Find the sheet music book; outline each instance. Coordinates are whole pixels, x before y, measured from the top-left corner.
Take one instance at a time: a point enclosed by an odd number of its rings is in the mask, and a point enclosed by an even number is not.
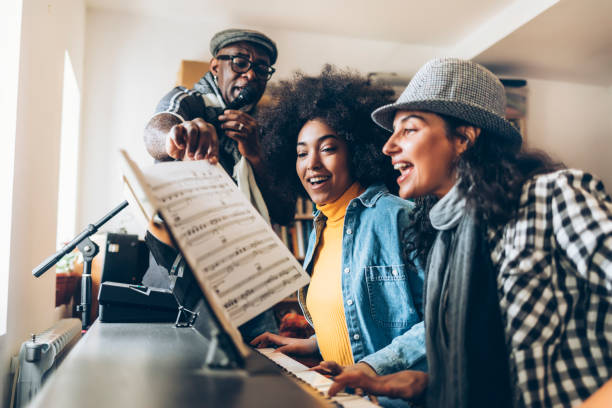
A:
[[[213,165],[206,161],[179,161],[159,163],[140,169],[126,152],[121,150],[123,173],[130,202],[148,222],[157,212],[162,217],[178,248],[184,256],[213,312],[244,358],[250,350],[243,342],[237,327],[263,312],[308,283],[309,276],[220,165]]]

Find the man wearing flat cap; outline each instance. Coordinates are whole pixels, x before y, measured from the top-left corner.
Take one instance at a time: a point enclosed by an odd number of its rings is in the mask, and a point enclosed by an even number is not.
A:
[[[286,201],[271,191],[265,164],[262,160],[259,136],[259,126],[251,115],[266,88],[267,82],[275,71],[272,66],[277,60],[277,45],[264,34],[253,30],[239,29],[227,29],[215,34],[210,42],[211,59],[209,71],[190,89],[176,87],[159,102],[154,115],[145,128],[144,139],[147,150],[156,161],[179,160],[203,160],[218,161],[237,183],[240,190],[247,196],[263,217],[269,221],[271,216],[277,222],[284,223],[292,217],[293,209]]]
[[[265,35],[257,31],[241,29],[228,29],[214,35],[210,43],[210,50],[213,56],[209,70],[191,89],[177,87],[172,90],[159,102],[154,115],[145,128],[144,139],[147,150],[157,161],[180,160],[208,160],[214,163],[218,161],[235,180],[241,190],[265,219],[270,221],[270,217],[281,224],[292,219],[295,206],[294,200],[281,191],[274,191],[270,188],[276,184],[269,181],[260,146],[258,122],[250,115],[266,89],[267,82],[275,71],[272,67],[278,57],[275,43]],[[180,256],[177,251],[168,245],[163,232],[153,223],[145,239],[157,264],[168,271]],[[246,341],[266,331],[276,331],[277,327],[272,310],[268,310],[241,326],[240,330]],[[142,282],[154,286],[163,286],[168,274],[151,267]]]

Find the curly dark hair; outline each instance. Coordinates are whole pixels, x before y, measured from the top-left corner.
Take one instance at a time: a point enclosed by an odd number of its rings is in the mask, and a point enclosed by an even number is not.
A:
[[[460,179],[459,191],[479,216],[479,220],[491,226],[497,226],[505,224],[516,216],[524,183],[531,177],[565,167],[563,163],[557,162],[542,151],[521,149],[521,145],[514,142],[506,142],[499,136],[482,129],[476,140],[457,160],[457,174]],[[425,196],[416,198],[417,208],[411,215],[417,234],[416,240],[413,244],[417,249],[429,248],[435,239],[437,232],[430,223],[428,215],[429,211],[437,201],[437,197]],[[475,126],[463,120],[433,112],[445,121],[447,139],[464,137],[457,129],[462,126]]]
[[[502,225],[515,217],[518,209],[523,186],[528,179],[536,175],[550,172],[565,167],[562,163],[556,162],[543,151],[521,149],[521,145],[504,141],[504,139],[493,133],[482,130],[473,145],[468,148],[458,159],[457,172],[460,179],[459,190],[466,198],[470,206],[475,209],[483,221],[492,226]],[[448,138],[462,137],[456,129],[461,126],[470,125],[466,122],[452,117],[440,115],[444,121],[447,129]]]
[[[415,206],[414,210],[410,213],[409,217],[411,224],[412,232],[408,228],[402,232],[403,257],[409,260],[411,255],[414,251],[424,264],[427,260],[427,256],[432,245],[437,235],[437,230],[434,229],[429,218],[429,212],[438,200],[435,195],[419,196],[414,199]]]
[[[379,106],[392,102],[393,91],[383,86],[370,84],[367,79],[352,71],[337,69],[330,65],[325,65],[320,75],[315,77],[297,73],[291,81],[282,81],[277,85],[270,88],[269,92],[275,101],[274,106],[260,110],[256,116],[262,128],[262,143],[263,155],[269,164],[271,175],[275,181],[286,182],[287,187],[293,194],[305,196],[305,192],[295,170],[297,137],[304,124],[313,119],[320,119],[347,142],[351,176],[364,187],[377,183],[385,183],[391,191],[397,191],[397,186],[394,180],[396,176],[388,158],[382,154],[382,147],[387,139],[387,133],[372,122],[370,113]]]

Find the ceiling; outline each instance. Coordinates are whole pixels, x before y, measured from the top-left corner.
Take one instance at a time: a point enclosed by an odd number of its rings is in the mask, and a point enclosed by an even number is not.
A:
[[[478,55],[475,60],[490,68],[499,75],[552,79],[612,86],[612,0],[563,0]]]
[[[186,22],[227,21],[232,24],[301,32],[333,35],[351,38],[394,42],[440,48],[443,54],[476,59],[500,75],[565,80],[602,85],[612,85],[612,0],[457,0],[313,0],[299,1],[277,0],[173,0],[87,0],[88,7],[151,16],[179,19]]]
[[[203,21],[228,20],[236,24],[251,26],[344,36],[355,38],[437,46],[449,46],[512,2],[508,0],[464,0],[460,1],[438,0],[300,0],[176,0],[171,2],[166,0],[87,0],[88,6],[96,8],[118,10],[140,14],[193,20],[200,16]],[[465,8],[474,11],[466,14]]]

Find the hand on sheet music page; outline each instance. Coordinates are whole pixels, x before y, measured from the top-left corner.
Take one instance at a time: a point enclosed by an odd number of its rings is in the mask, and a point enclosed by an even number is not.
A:
[[[166,139],[166,153],[171,157],[178,160],[198,160],[207,159],[213,164],[217,162],[218,158],[218,136],[214,126],[200,118],[189,121],[186,121],[175,125],[171,128]]]
[[[220,127],[224,130],[226,135],[234,140],[238,143],[238,148],[240,152],[254,167],[258,166],[261,159],[261,150],[259,140],[259,132],[257,123],[253,117],[243,111],[237,110],[225,110],[223,114],[217,117],[221,124]]]
[[[277,351],[287,354],[306,355],[312,355],[317,353],[318,349],[315,338],[303,339],[286,337],[274,334],[269,332],[265,332],[254,339],[249,343],[253,346],[258,348],[262,348],[274,346],[278,346]]]
[[[327,393],[331,396],[335,395],[346,387],[359,388],[369,394],[399,398],[407,400],[417,400],[423,397],[427,385],[428,377],[426,373],[419,371],[407,370],[384,376],[370,376],[359,370],[345,371],[334,378],[334,382]]]

